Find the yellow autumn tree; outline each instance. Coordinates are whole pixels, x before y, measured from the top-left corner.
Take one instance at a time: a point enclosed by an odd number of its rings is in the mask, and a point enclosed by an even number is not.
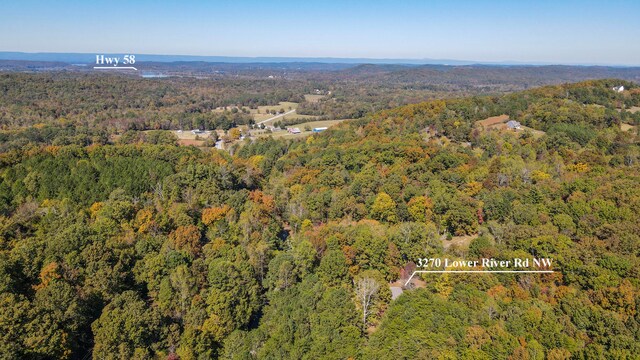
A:
[[[231,139],[236,140],[240,138],[241,134],[241,132],[239,128],[233,128],[229,130],[229,135]]]
[[[396,204],[394,200],[385,192],[380,192],[376,197],[372,206],[371,210],[371,214],[372,218],[383,221],[394,223],[398,221],[398,218],[396,212]]]
[[[419,222],[424,222],[431,221],[433,217],[433,203],[431,199],[425,196],[418,196],[411,199],[408,204],[408,211],[414,221]]]

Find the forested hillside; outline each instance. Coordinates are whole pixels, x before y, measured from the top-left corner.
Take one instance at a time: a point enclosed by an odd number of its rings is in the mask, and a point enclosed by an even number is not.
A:
[[[620,80],[602,80],[538,88],[500,96],[435,100],[376,112],[300,140],[247,140],[235,153],[178,146],[163,140],[114,145],[109,139],[109,130],[93,128],[94,120],[127,115],[129,109],[211,107],[196,91],[173,98],[159,82],[148,95],[105,107],[89,101],[101,91],[88,87],[86,107],[73,114],[54,112],[47,98],[65,96],[53,91],[35,100],[9,84],[26,80],[18,76],[0,75],[2,97],[20,100],[2,113],[0,164],[0,358],[195,359],[636,359],[640,353],[640,221],[640,142],[638,138],[640,86]],[[418,258],[444,255],[453,259],[553,257],[554,274],[428,274],[422,287],[408,290],[392,301],[389,285],[414,268]],[[524,125],[521,131],[487,129],[477,122],[502,113]],[[30,128],[44,114],[28,114],[29,108],[48,109],[50,121]],[[451,245],[458,236],[472,238],[468,246]],[[147,102],[165,92],[164,105]],[[623,93],[612,89],[624,84]],[[117,82],[132,86],[126,78]]]

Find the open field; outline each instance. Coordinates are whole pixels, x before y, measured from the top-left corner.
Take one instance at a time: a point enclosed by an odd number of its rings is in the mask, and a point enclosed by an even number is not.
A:
[[[194,146],[199,147],[204,145],[204,140],[183,139],[180,139],[179,141],[178,139],[178,144],[184,146]]]
[[[251,109],[247,107],[238,108],[240,110],[249,111],[249,114],[251,114],[255,122],[258,123],[269,119],[279,114],[282,109],[286,112],[297,109],[299,103],[291,102],[280,102],[279,104],[275,105],[260,106],[256,109]],[[226,111],[230,111],[238,107],[234,106],[230,106],[226,107],[220,107],[211,111],[218,113],[222,113]],[[296,115],[294,110],[292,114],[296,117],[302,117],[305,115]],[[276,111],[276,114],[269,113],[273,110]]]
[[[271,136],[275,138],[292,138],[305,137],[314,133],[311,131],[304,131],[305,127],[315,128],[318,127],[330,127],[345,121],[345,118],[340,120],[335,120],[313,121],[295,125],[291,126],[299,128],[302,132],[299,134],[293,134],[289,133],[286,129],[273,132],[269,132],[265,130],[252,130],[252,135],[256,137],[267,137]]]
[[[195,134],[191,132],[193,131],[187,130],[180,131],[176,130],[170,130],[178,139],[178,144],[184,146],[191,146],[191,145],[200,147],[204,145],[204,139],[206,139],[215,131],[204,132],[200,134]],[[223,136],[225,131],[218,130],[217,132],[219,136]]]
[[[277,121],[284,121],[298,119],[303,119],[307,121],[312,121],[317,119],[317,116],[309,115],[304,115],[298,114],[294,112],[294,113],[287,115],[284,116],[274,120],[274,122]]]
[[[307,102],[313,103],[317,102],[321,99],[325,97],[325,95],[307,94],[305,94],[304,97]]]
[[[507,115],[498,115],[500,116],[495,116],[482,120],[476,122],[477,125],[480,125],[486,128],[505,123],[509,120],[509,116]]]
[[[286,112],[290,110],[296,109],[298,107],[298,103],[292,102],[281,102],[277,105],[265,106],[259,106],[258,109],[250,109],[250,114],[252,114],[255,121],[256,122],[267,120],[275,115],[268,113],[272,110],[275,110],[277,112],[282,109]]]

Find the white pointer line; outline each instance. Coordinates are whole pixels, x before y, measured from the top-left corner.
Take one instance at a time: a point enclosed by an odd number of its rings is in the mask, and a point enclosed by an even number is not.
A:
[[[138,69],[134,67],[112,67],[114,66],[108,67],[109,66],[105,67],[93,67],[93,69],[105,70],[108,69],[116,69],[131,70],[135,70],[137,71]]]
[[[416,273],[554,273],[554,270],[433,270],[433,271],[430,270],[426,271],[414,271],[410,277],[405,284],[406,287],[412,279]]]

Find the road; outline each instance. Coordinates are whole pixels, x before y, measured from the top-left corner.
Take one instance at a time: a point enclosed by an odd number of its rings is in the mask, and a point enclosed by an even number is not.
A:
[[[255,124],[259,125],[276,119],[295,112],[297,110],[295,109],[294,109],[287,112],[280,114],[277,115],[270,118],[257,123]]]

